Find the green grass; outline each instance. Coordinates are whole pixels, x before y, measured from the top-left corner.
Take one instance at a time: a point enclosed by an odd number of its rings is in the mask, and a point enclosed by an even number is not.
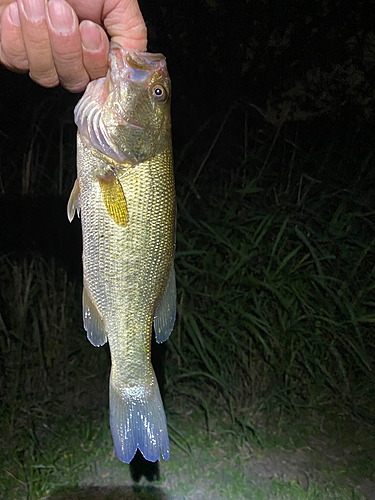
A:
[[[312,470],[299,470],[297,465],[284,476],[283,469],[287,448],[296,449],[291,444],[287,445],[284,438],[267,436],[268,430],[262,437],[263,446],[239,433],[228,440],[228,432],[231,428],[230,420],[220,419],[210,422],[212,429],[208,432],[201,414],[196,413],[189,417],[169,414],[171,425],[180,429],[188,453],[175,443],[174,433],[171,427],[171,460],[160,464],[161,478],[149,488],[143,479],[138,488],[143,493],[142,498],[197,499],[296,499],[363,499],[359,492],[345,482],[338,472],[327,473],[327,463],[322,469],[325,474],[324,484],[317,481],[311,476]],[[117,498],[133,498],[133,489],[128,467],[120,463],[114,455],[108,423],[108,414],[105,410],[100,418],[95,418],[91,415],[76,415],[74,421],[66,417],[56,417],[53,428],[47,426],[44,419],[39,421],[40,427],[36,435],[30,436],[17,436],[30,444],[28,451],[19,462],[10,452],[3,462],[3,468],[0,475],[3,500],[27,498],[50,498],[56,500],[64,498],[95,498],[93,487],[100,488],[101,494],[98,498],[115,498],[116,487],[123,494]],[[259,474],[259,468],[254,472],[254,466],[265,462],[266,474]],[[15,445],[8,450],[16,454],[20,452]],[[291,432],[289,436],[297,437],[299,433]]]
[[[295,410],[302,407],[316,407],[333,401],[349,410],[365,413],[372,396],[370,379],[374,383],[373,366],[374,343],[371,330],[375,321],[374,304],[374,223],[350,196],[325,196],[309,199],[301,205],[282,207],[272,203],[272,199],[252,183],[240,190],[233,182],[219,198],[215,192],[208,201],[203,194],[192,213],[180,206],[180,222],[177,240],[177,275],[181,294],[179,312],[179,329],[172,341],[179,368],[171,380],[183,378],[216,385],[228,401],[235,402],[235,407],[257,403],[262,408],[276,406],[283,410]]]
[[[178,318],[168,346],[166,365],[166,405],[172,443],[170,461],[161,465],[162,478],[153,491],[144,487],[134,493],[128,469],[114,457],[107,416],[109,355],[107,347],[95,350],[87,341],[81,318],[81,283],[73,283],[54,260],[35,255],[0,257],[0,394],[2,402],[0,412],[0,496],[6,499],[27,498],[95,498],[91,485],[101,485],[110,498],[125,497],[164,498],[207,499],[272,499],[361,499],[360,493],[352,487],[362,479],[375,480],[373,446],[369,436],[374,424],[374,345],[373,328],[375,321],[375,212],[370,204],[373,194],[371,183],[353,179],[353,187],[336,189],[331,177],[318,182],[303,172],[307,164],[315,161],[313,175],[319,178],[318,156],[291,153],[285,163],[287,144],[278,130],[278,136],[269,137],[242,160],[205,154],[196,170],[183,167],[191,162],[193,144],[177,164],[178,220],[176,264],[178,287]],[[294,453],[311,445],[310,440],[325,430],[329,443],[345,442],[352,458],[345,464],[331,465],[318,453],[310,453],[315,468],[325,474],[325,481],[310,476],[305,482],[300,475],[272,473],[266,477],[252,472],[253,460],[266,470],[262,458],[283,457],[290,463]],[[123,492],[112,489],[121,484],[126,488]],[[278,169],[280,161],[285,167],[281,174]]]

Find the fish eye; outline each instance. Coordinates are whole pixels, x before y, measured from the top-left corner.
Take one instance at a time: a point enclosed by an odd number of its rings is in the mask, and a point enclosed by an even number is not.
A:
[[[167,96],[167,92],[165,88],[161,85],[159,84],[157,84],[153,86],[152,90],[152,94],[155,98],[155,99],[159,101],[163,101],[165,100]]]

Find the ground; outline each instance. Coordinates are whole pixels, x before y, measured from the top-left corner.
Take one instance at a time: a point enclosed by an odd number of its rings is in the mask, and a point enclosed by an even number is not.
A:
[[[373,428],[348,417],[342,418],[332,415],[319,421],[315,414],[295,422],[294,428],[284,429],[274,423],[261,425],[255,434],[243,428],[234,434],[227,417],[210,419],[209,425],[198,411],[187,416],[176,415],[168,416],[171,427],[171,456],[168,462],[162,462],[145,471],[142,459],[138,460],[139,471],[143,472],[152,481],[147,481],[144,476],[138,483],[133,481],[129,466],[119,462],[112,449],[109,434],[107,434],[100,457],[91,456],[90,449],[95,448],[96,435],[92,445],[86,449],[82,442],[80,447],[89,454],[79,474],[78,486],[58,487],[43,497],[52,500],[110,500],[153,499],[157,500],[276,499],[340,499],[375,500],[375,453]],[[133,466],[133,478],[138,475]]]

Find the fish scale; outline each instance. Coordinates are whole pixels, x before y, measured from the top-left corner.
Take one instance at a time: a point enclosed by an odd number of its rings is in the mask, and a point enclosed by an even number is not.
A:
[[[110,381],[110,422],[116,453],[121,460],[129,464],[138,447],[147,460],[154,461],[160,459],[160,449],[164,460],[169,458],[169,444],[165,414],[151,360],[151,340],[153,323],[157,342],[165,341],[171,332],[175,318],[176,298],[174,269],[175,217],[176,210],[169,109],[170,83],[163,56],[126,50],[113,44],[110,51],[110,69],[107,79],[91,83],[75,111],[78,128],[77,149],[77,179],[68,204],[68,218],[72,219],[76,208],[81,216],[83,240],[83,267],[84,281],[83,304],[84,323],[89,340],[98,347],[109,341],[112,362]],[[160,93],[165,91],[165,100],[159,101]],[[132,68],[136,67],[136,81]],[[159,91],[153,93],[156,85]]]

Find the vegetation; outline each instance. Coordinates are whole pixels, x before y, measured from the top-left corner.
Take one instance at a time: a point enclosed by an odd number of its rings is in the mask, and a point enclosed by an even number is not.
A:
[[[316,430],[315,415],[350,417],[360,425],[374,425],[374,336],[375,211],[370,203],[374,196],[367,156],[358,156],[355,172],[345,168],[339,176],[333,158],[339,163],[334,143],[310,150],[303,141],[292,140],[298,128],[285,124],[252,131],[246,128],[242,145],[234,131],[239,121],[247,123],[249,110],[233,110],[213,132],[211,126],[199,131],[199,143],[212,144],[201,152],[195,138],[187,145],[176,161],[178,201],[178,226],[176,263],[178,286],[178,319],[167,348],[165,394],[172,444],[172,459],[164,465],[160,487],[181,498],[362,498],[348,483],[339,486],[334,474],[324,486],[313,478],[306,485],[292,478],[282,482],[256,479],[246,468],[252,457],[265,452],[279,432],[301,438],[292,423],[309,415],[315,423],[304,426]],[[0,335],[1,456],[0,497],[36,499],[69,487],[73,499],[77,485],[90,484],[90,477],[105,483],[108,470],[129,483],[128,470],[114,459],[107,419],[107,384],[109,361],[108,348],[95,349],[87,342],[81,323],[81,278],[72,278],[60,261],[27,250],[23,253],[10,253],[1,255]],[[370,480],[374,479],[373,457],[369,455],[362,473]],[[187,462],[184,479],[176,483],[176,468]],[[164,498],[156,491],[143,491],[147,498]],[[220,471],[230,465],[224,479]],[[229,154],[225,148],[233,141]]]
[[[176,261],[180,295],[178,332],[171,340],[178,363],[169,363],[178,368],[170,380],[185,379],[198,386],[206,382],[220,390],[226,402],[242,408],[250,403],[269,408],[276,405],[280,412],[335,403],[363,416],[368,415],[372,397],[369,381],[373,381],[374,344],[372,329],[375,321],[374,298],[374,209],[365,202],[371,196],[369,192],[358,194],[348,189],[336,190],[304,174],[284,180],[286,188],[280,189],[281,179],[273,173],[257,179],[257,174],[264,166],[256,158],[256,154],[227,175],[227,182],[221,187],[210,181],[210,167],[201,173],[200,186],[188,184],[181,197]],[[190,193],[189,206],[185,201]]]

